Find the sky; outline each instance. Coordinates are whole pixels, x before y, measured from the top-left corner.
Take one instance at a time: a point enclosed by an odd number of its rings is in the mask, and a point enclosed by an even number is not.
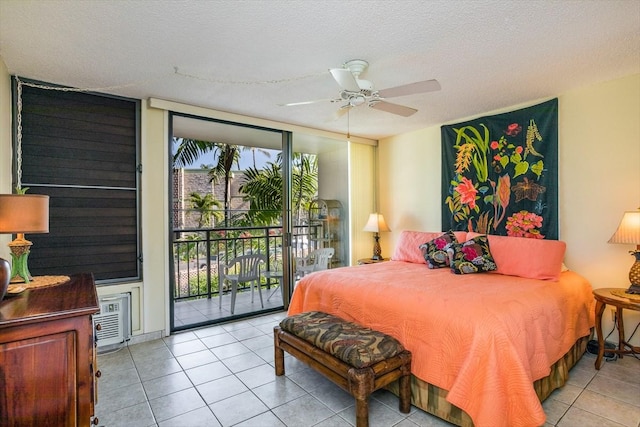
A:
[[[279,150],[259,149],[255,149],[255,158],[256,166],[259,170],[267,163],[276,161]],[[240,157],[239,166],[234,164],[232,171],[233,170],[245,170],[248,168],[253,166],[253,154],[251,150],[240,150]],[[185,168],[188,169],[201,169],[201,165],[215,165],[217,161],[217,154],[212,152],[203,155],[193,164]]]
[[[276,157],[279,151],[273,150],[263,150],[269,152],[269,157],[264,152],[256,150],[255,154],[256,160],[256,167],[259,169],[263,167],[267,162],[276,162]],[[253,166],[253,156],[251,151],[241,151],[240,156],[239,167],[234,164],[233,170],[245,170],[248,168]],[[208,153],[200,158],[198,162],[190,167],[190,169],[199,169],[202,164],[213,165],[216,163],[217,156],[212,153]]]

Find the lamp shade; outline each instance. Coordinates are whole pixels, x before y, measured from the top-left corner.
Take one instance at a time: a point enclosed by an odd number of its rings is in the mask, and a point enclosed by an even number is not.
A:
[[[621,221],[613,236],[609,239],[608,243],[631,244],[640,245],[640,210],[635,211],[629,211],[625,212]]]
[[[371,213],[367,222],[363,230],[363,231],[374,232],[382,232],[391,231],[386,223],[382,214],[375,213]]]
[[[0,233],[8,234],[29,233],[49,233],[49,196],[44,195],[24,194],[0,194]]]

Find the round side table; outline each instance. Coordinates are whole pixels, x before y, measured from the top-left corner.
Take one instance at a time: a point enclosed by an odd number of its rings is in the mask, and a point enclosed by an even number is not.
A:
[[[593,290],[593,294],[596,300],[595,313],[595,324],[598,337],[598,355],[595,364],[596,370],[600,369],[605,350],[604,345],[604,336],[602,332],[602,316],[606,305],[610,305],[616,308],[616,318],[619,337],[619,345],[617,350],[606,349],[610,352],[617,354],[622,358],[624,354],[640,354],[640,347],[635,347],[625,341],[624,325],[622,311],[624,309],[640,311],[640,300],[632,300],[623,296],[614,295],[612,291],[620,292],[626,289],[616,288],[601,288]]]

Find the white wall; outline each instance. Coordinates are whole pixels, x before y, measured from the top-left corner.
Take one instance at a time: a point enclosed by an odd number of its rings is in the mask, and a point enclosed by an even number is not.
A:
[[[594,288],[609,287],[628,287],[628,271],[634,260],[628,253],[632,246],[606,243],[616,229],[624,211],[640,208],[640,73],[623,78],[581,88],[559,95],[559,199],[560,239],[567,243],[566,264],[589,279]],[[440,190],[441,168],[441,148],[440,125],[382,140],[379,144],[380,202],[392,230],[391,237],[383,242],[383,250],[387,253],[392,252],[393,244],[403,229],[434,231],[441,230],[441,199]],[[638,312],[625,311],[626,330],[630,332],[640,320]],[[520,105],[482,115],[504,112],[524,107]],[[610,316],[605,316],[605,331],[611,328]],[[544,100],[536,100],[526,105],[533,105]],[[458,122],[471,118],[461,118]]]

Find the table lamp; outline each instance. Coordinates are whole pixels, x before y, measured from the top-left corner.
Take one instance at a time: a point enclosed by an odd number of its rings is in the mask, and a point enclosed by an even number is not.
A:
[[[640,294],[640,207],[638,210],[625,212],[619,225],[613,236],[609,239],[608,243],[631,244],[636,244],[636,249],[628,252],[635,257],[635,261],[629,272],[629,280],[631,284],[629,288],[626,292],[630,294]]]
[[[375,213],[371,213],[363,231],[374,232],[374,240],[373,253],[372,260],[381,260],[385,259],[381,256],[381,248],[379,242],[379,232],[391,231],[387,225],[382,214]]]
[[[8,244],[11,251],[12,262],[11,271],[11,283],[28,283],[32,278],[29,271],[27,262],[32,242],[25,239],[24,233],[49,233],[49,196],[29,194],[0,194],[0,233],[7,234],[17,234],[16,239]]]

